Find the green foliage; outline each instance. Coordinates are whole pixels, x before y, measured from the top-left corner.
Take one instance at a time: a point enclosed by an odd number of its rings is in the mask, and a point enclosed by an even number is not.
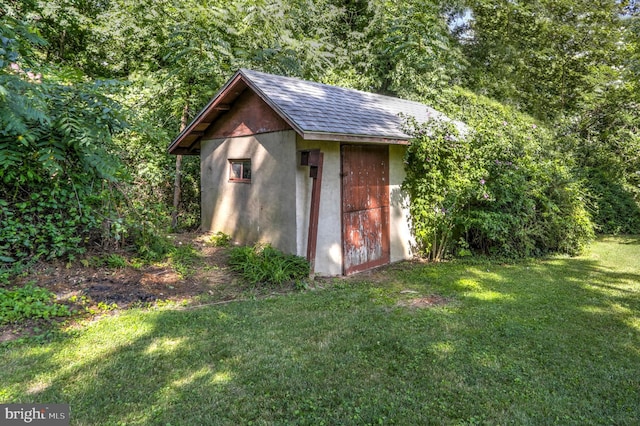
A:
[[[589,205],[598,232],[604,234],[632,234],[640,232],[640,188],[612,178],[611,170],[596,169],[587,178],[585,185],[589,193]]]
[[[281,286],[286,283],[293,281],[298,282],[308,278],[310,270],[309,264],[304,258],[294,255],[286,254],[278,250],[268,244],[251,247],[244,246],[232,248],[230,252],[229,264],[232,270],[241,273],[246,280],[253,285],[264,285]],[[300,289],[300,283],[295,286]]]
[[[15,38],[9,42],[18,46],[11,51],[0,54],[6,60],[0,70],[0,179],[3,183],[0,187],[0,256],[20,262],[37,258],[72,257],[82,252],[89,241],[100,236],[103,221],[111,219],[100,211],[109,200],[99,189],[122,177],[118,159],[110,152],[112,135],[126,126],[119,105],[105,95],[111,85],[105,82],[87,83],[74,71],[41,67],[43,72],[36,73],[32,67],[37,65],[30,47],[34,44],[28,39]],[[14,33],[30,33],[34,30],[25,23],[3,16],[1,20],[15,25]]]
[[[28,319],[44,319],[46,320],[57,317],[62,317],[71,315],[67,306],[55,302],[55,295],[46,289],[30,285],[22,287],[18,287],[11,290],[0,288],[0,324]]]
[[[470,88],[542,119],[555,129],[562,146],[563,156],[573,168],[572,173],[579,178],[589,211],[599,232],[640,232],[640,199],[638,195],[640,184],[640,138],[638,134],[640,119],[638,75],[640,59],[638,53],[639,18],[637,2],[607,0],[599,3],[579,1],[497,2],[493,0],[467,1],[469,20],[462,28],[460,41],[471,66],[467,67],[465,83]]]
[[[185,245],[179,244],[172,248],[168,255],[171,264],[176,272],[184,278],[189,276],[192,272],[194,266],[200,257],[198,251],[190,244]]]
[[[0,187],[0,256],[6,261],[23,262],[40,258],[49,259],[61,257],[73,258],[84,251],[87,245],[96,245],[106,249],[117,249],[132,243],[144,259],[162,258],[171,246],[162,241],[162,222],[169,216],[155,194],[144,193],[147,189],[156,190],[157,185],[145,185],[154,178],[148,172],[151,163],[138,156],[132,157],[122,154],[130,152],[113,137],[126,131],[128,136],[137,135],[148,130],[137,121],[135,131],[129,128],[122,106],[110,97],[112,92],[122,90],[124,86],[108,81],[88,82],[82,74],[72,69],[42,67],[44,76],[25,67],[26,63],[35,64],[33,52],[29,48],[15,49],[20,53],[29,53],[29,58],[10,53],[13,62],[0,69],[0,94],[5,102],[0,102],[0,178],[4,184]],[[17,21],[27,33],[31,28],[26,23]],[[131,164],[147,169],[132,170]],[[20,47],[20,38],[13,41]]]
[[[418,0],[397,2],[370,2],[373,16],[367,28],[368,35],[371,39],[369,49],[363,50],[372,56],[368,59],[365,73],[371,75],[377,91],[394,93],[411,97],[425,91],[435,92],[449,85],[458,78],[465,61],[449,30],[442,2]]]
[[[86,210],[81,209],[76,194],[69,188],[61,185],[56,187],[50,187],[45,190],[38,190],[34,188],[32,194],[25,194],[24,198],[10,202],[4,199],[0,199],[0,253],[4,257],[18,261],[27,259],[31,257],[49,259],[66,256],[72,257],[84,252],[84,244],[89,231],[96,225],[95,218],[91,217]]]
[[[104,263],[107,267],[115,269],[121,269],[126,267],[127,265],[127,261],[123,256],[113,253],[110,254],[104,257]]]
[[[420,128],[413,122],[414,137],[407,151],[406,162],[407,177],[402,188],[409,193],[411,198],[411,211],[413,231],[420,250],[433,260],[442,260],[451,243],[452,234],[464,211],[472,200],[487,195],[484,191],[483,170],[480,163],[472,159],[471,145],[461,136],[454,123],[443,120],[434,120]]]
[[[544,0],[532,2],[507,2],[495,0],[474,0],[468,2],[470,17],[468,24],[469,30],[462,45],[470,64],[466,81],[470,88],[515,107],[540,119],[551,121],[577,108],[580,95],[593,89],[588,78],[593,69],[601,64],[620,65],[622,58],[619,44],[623,36],[624,24],[622,17],[624,2],[609,0],[597,2],[566,0]]]
[[[209,242],[212,246],[217,247],[228,247],[232,241],[232,237],[229,235],[224,233],[224,232],[219,231],[214,234],[212,234],[209,238]]]
[[[166,227],[164,230],[161,226],[168,223],[168,215],[166,209],[158,203],[154,203],[150,200],[146,200],[151,208],[145,211],[143,205],[138,203],[131,209],[126,221],[127,236],[127,240],[133,244],[139,257],[144,260],[150,262],[162,260],[173,249],[173,245],[166,235]],[[159,211],[154,211],[152,207],[157,207]]]
[[[529,118],[499,104],[461,90],[456,90],[437,99],[438,107],[469,125],[468,134],[463,137],[457,133],[452,123],[438,122],[414,129],[414,137],[408,149],[406,163],[407,175],[404,186],[411,198],[412,222],[418,248],[435,260],[441,259],[446,252],[454,249],[451,243],[462,238],[469,247],[480,252],[510,257],[536,256],[554,252],[578,254],[593,237],[593,229],[579,184],[554,147],[555,142],[550,131]]]
[[[589,207],[599,232],[606,233],[640,233],[640,107],[639,103],[640,87],[629,68],[615,69],[602,67],[592,73],[591,80],[595,90],[582,95],[580,101],[580,112],[569,119],[562,121],[558,131],[565,157],[574,159],[575,173],[582,177],[588,195]]]
[[[416,97],[417,93],[429,92],[434,93],[458,80],[466,63],[458,44],[449,30],[449,18],[452,2],[418,1],[389,2],[382,0],[368,1],[328,2],[335,6],[330,17],[325,19],[334,55],[331,66],[325,69],[322,78],[325,82],[379,93],[396,94],[406,97]]]

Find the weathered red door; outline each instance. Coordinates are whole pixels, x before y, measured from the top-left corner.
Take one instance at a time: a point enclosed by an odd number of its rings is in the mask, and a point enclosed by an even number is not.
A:
[[[388,146],[366,145],[342,145],[342,209],[343,249],[343,269],[345,275],[364,270],[389,263],[390,259],[389,227]]]

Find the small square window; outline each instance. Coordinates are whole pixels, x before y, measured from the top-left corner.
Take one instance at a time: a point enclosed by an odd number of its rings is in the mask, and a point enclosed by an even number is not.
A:
[[[244,182],[246,183],[251,182],[251,159],[230,159],[229,162],[230,165],[229,180],[233,182]]]

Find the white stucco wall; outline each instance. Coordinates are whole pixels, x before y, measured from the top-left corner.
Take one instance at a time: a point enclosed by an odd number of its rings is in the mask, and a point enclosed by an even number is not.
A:
[[[415,245],[410,229],[409,200],[407,194],[401,191],[401,185],[406,175],[404,168],[404,157],[406,150],[406,146],[396,145],[389,146],[389,176],[390,214],[390,260],[393,262],[411,258],[413,254],[412,249]]]
[[[232,236],[235,241],[244,244],[251,244],[258,241],[268,242],[279,249],[291,253],[298,253],[296,203],[296,180],[297,176],[295,143],[296,135],[294,131],[284,131],[256,135],[203,141],[201,145],[201,182],[202,228],[205,232],[224,232]],[[252,174],[251,183],[243,183],[229,182],[229,159],[243,159],[250,158],[252,163]]]
[[[322,182],[316,252],[315,272],[319,275],[331,276],[342,274],[341,208],[340,146],[339,142],[315,141],[306,141],[297,137],[296,150],[320,149],[324,153]],[[297,166],[296,173],[296,201],[298,255],[306,257],[312,184],[312,180],[309,176],[309,166]]]
[[[319,149],[324,153],[323,185],[321,193],[318,238],[316,252],[316,272],[321,275],[342,275],[341,182],[340,172],[341,158],[340,143],[323,141],[305,141],[298,137],[296,150]],[[408,197],[400,189],[405,176],[403,161],[406,147],[392,144],[389,148],[389,184],[390,206],[390,261],[395,262],[412,257],[413,240],[409,225]],[[309,167],[298,166],[296,181],[296,198],[298,255],[305,256],[307,242],[312,180],[309,176]]]
[[[222,231],[232,236],[235,241],[244,244],[251,244],[257,241],[268,242],[281,250],[306,257],[312,182],[309,173],[309,166],[299,166],[299,150],[320,149],[324,154],[323,177],[321,193],[315,268],[317,275],[333,276],[342,274],[341,163],[340,142],[303,141],[293,130],[242,137],[202,141],[201,163],[202,229],[206,232]],[[410,258],[413,241],[409,226],[408,199],[399,189],[405,175],[403,163],[405,147],[391,145],[389,149],[390,237],[391,262]],[[252,162],[252,180],[250,184],[229,182],[229,159],[239,159],[250,158]]]

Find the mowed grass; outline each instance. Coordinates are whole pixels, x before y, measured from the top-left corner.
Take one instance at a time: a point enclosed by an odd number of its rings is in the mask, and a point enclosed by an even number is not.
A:
[[[0,403],[29,402],[70,403],[73,425],[155,424],[164,425],[309,424],[490,424],[631,425],[640,423],[640,237],[602,239],[593,245],[589,253],[579,258],[559,258],[508,265],[477,261],[422,265],[395,265],[376,275],[376,279],[338,280],[327,289],[181,311],[170,306],[153,310],[136,309],[101,318],[48,343],[24,343],[0,347]],[[411,307],[411,300],[434,295],[442,296],[447,303],[419,308]]]

